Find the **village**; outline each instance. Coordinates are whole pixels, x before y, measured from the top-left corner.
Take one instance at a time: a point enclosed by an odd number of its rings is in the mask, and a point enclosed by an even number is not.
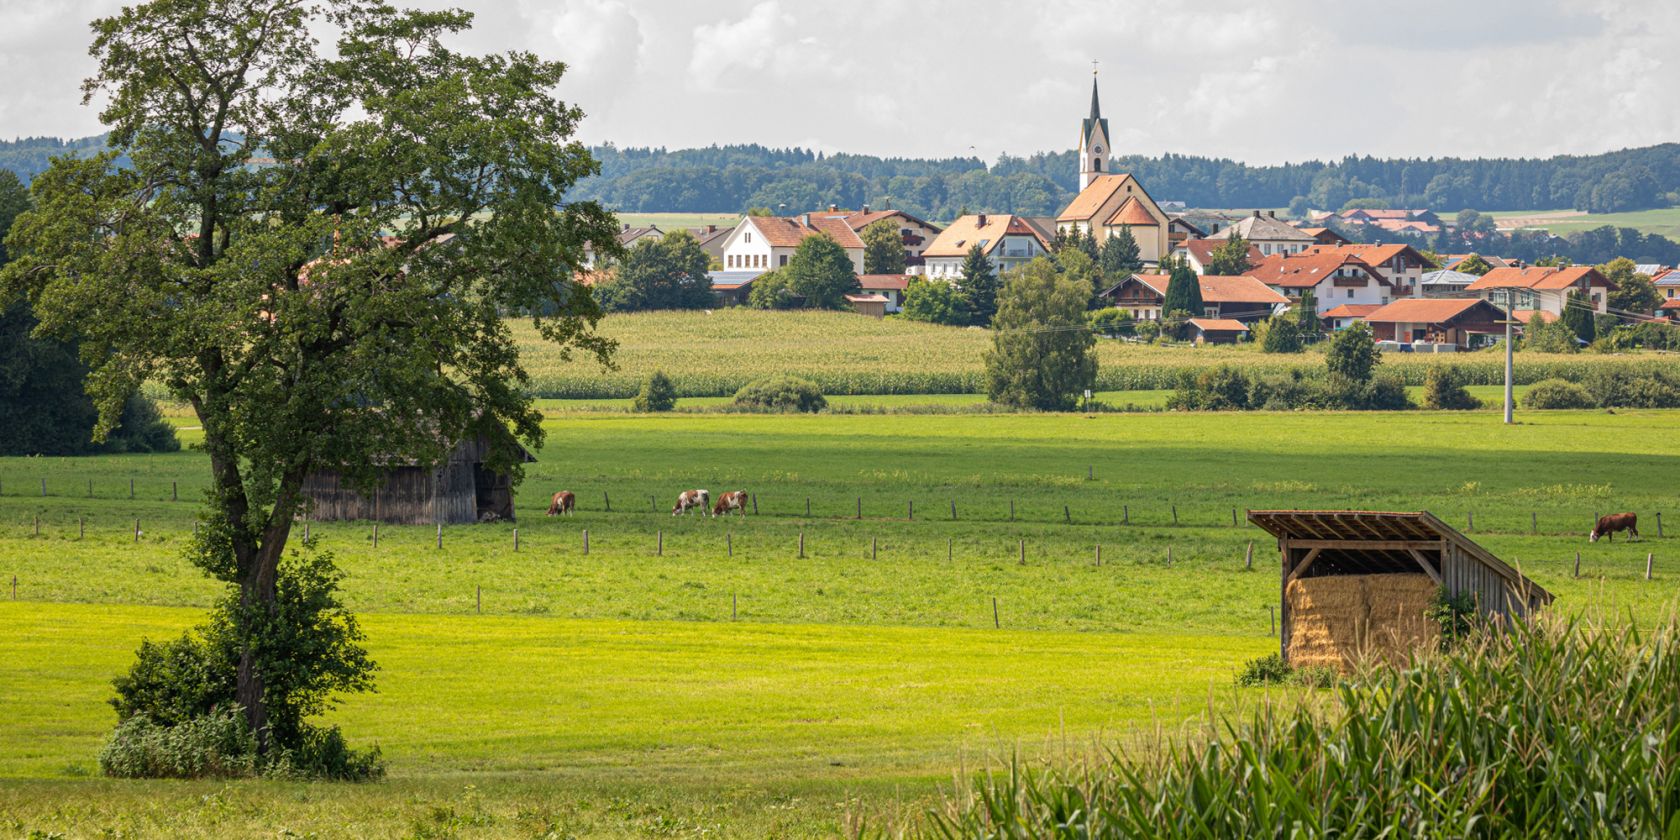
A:
[[[1597,316],[1611,315],[1609,296],[1617,284],[1594,266],[1532,265],[1491,253],[1434,253],[1427,250],[1428,239],[1451,225],[1432,210],[1355,208],[1307,212],[1281,219],[1277,210],[1199,211],[1153,197],[1143,182],[1128,173],[1108,171],[1112,148],[1108,119],[1102,116],[1097,80],[1093,77],[1089,115],[1080,121],[1077,151],[1079,193],[1055,217],[1003,213],[970,213],[942,225],[901,210],[865,206],[850,210],[833,205],[789,215],[746,214],[733,226],[710,225],[686,230],[707,254],[713,268],[708,275],[717,306],[747,305],[755,280],[787,265],[804,239],[821,235],[835,241],[852,261],[858,287],[844,299],[858,313],[880,318],[903,312],[911,283],[919,279],[962,285],[965,262],[982,256],[994,271],[1006,272],[1083,240],[1093,254],[1114,237],[1134,242],[1138,270],[1104,283],[1094,304],[1112,307],[1128,322],[1157,325],[1172,314],[1164,312],[1170,264],[1187,265],[1197,277],[1204,309],[1178,326],[1182,339],[1190,344],[1243,342],[1256,323],[1311,307],[1318,326],[1328,334],[1363,322],[1386,350],[1441,353],[1480,349],[1503,342],[1509,320],[1517,333],[1532,322],[1554,323],[1573,307]],[[1653,283],[1663,298],[1649,311],[1618,311],[1613,316],[1627,323],[1669,323],[1667,315],[1680,311],[1680,268],[1642,263],[1634,270]],[[881,223],[896,226],[904,251],[903,272],[873,273],[866,266],[864,230]],[[625,248],[659,239],[670,231],[624,223],[617,242]],[[1214,251],[1235,241],[1247,252],[1237,272],[1218,274]],[[1338,231],[1353,228],[1391,234],[1392,241],[1354,242]]]

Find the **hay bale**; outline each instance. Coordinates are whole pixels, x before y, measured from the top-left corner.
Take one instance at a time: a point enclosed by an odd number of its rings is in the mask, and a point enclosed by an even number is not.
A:
[[[1290,583],[1285,593],[1290,613],[1289,663],[1295,667],[1331,666],[1346,671],[1362,658],[1373,656],[1395,661],[1421,645],[1434,644],[1439,629],[1424,616],[1439,586],[1425,574],[1383,574],[1379,575],[1340,575],[1297,579]]]

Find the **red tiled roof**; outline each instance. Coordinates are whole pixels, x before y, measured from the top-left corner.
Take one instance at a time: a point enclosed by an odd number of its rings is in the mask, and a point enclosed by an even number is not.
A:
[[[1547,323],[1552,323],[1557,321],[1560,317],[1558,314],[1543,310],[1516,310],[1512,312],[1513,319],[1525,323],[1529,322],[1537,313],[1541,318],[1542,322]]]
[[[959,218],[943,231],[923,252],[922,257],[961,257],[972,247],[985,240],[984,249],[988,254],[999,246],[1006,236],[1030,236],[1037,240],[1042,248],[1049,250],[1049,243],[1040,232],[1021,217],[1007,214],[974,214]],[[986,223],[981,225],[982,218]]]
[[[1351,265],[1362,269],[1384,285],[1392,285],[1385,276],[1359,257],[1343,253],[1333,248],[1314,248],[1300,254],[1288,255],[1275,254],[1264,258],[1246,274],[1269,286],[1292,288],[1312,288],[1330,278],[1342,267]]]
[[[858,276],[860,287],[866,290],[905,290],[912,275],[902,274],[863,274]]]
[[[1384,323],[1422,323],[1433,324],[1446,323],[1479,309],[1486,309],[1485,313],[1495,319],[1503,318],[1503,313],[1485,301],[1475,298],[1407,298],[1394,301],[1366,315],[1365,321]]]
[[[1248,331],[1248,327],[1242,322],[1232,319],[1191,318],[1186,322],[1204,331],[1233,331],[1244,332]]]
[[[1136,197],[1127,199],[1117,211],[1107,221],[1106,225],[1127,225],[1141,227],[1159,225],[1155,219]]]
[[[1199,285],[1203,301],[1209,303],[1287,304],[1288,299],[1255,278],[1247,276],[1203,275],[1199,277]]]
[[[1130,174],[1123,173],[1098,176],[1058,215],[1056,221],[1092,221],[1097,212],[1103,207],[1114,194],[1129,182],[1135,182]],[[1141,192],[1141,184],[1137,188]]]
[[[1183,249],[1194,259],[1196,263],[1205,267],[1211,261],[1213,250],[1224,244],[1227,239],[1189,238],[1180,243],[1179,247]],[[1248,253],[1250,265],[1256,265],[1264,258],[1258,247],[1251,242],[1248,247]]]
[[[1541,290],[1563,290],[1571,287],[1584,278],[1592,285],[1615,289],[1614,285],[1592,266],[1573,266],[1568,268],[1545,267],[1520,268],[1506,267],[1493,269],[1466,288],[1471,291],[1500,288],[1525,288]]]
[[[1663,300],[1657,308],[1659,310],[1671,310],[1680,309],[1680,298],[1671,298]]]
[[[1362,318],[1382,308],[1383,304],[1341,304],[1323,313],[1320,318]]]
[[[826,234],[844,248],[853,249],[863,248],[863,244],[853,229],[842,219],[813,214],[809,214],[809,226],[805,224],[804,217],[749,217],[749,222],[755,226],[768,243],[774,247],[797,247],[806,237],[820,233]]]
[[[1339,245],[1315,245],[1306,249],[1306,253],[1337,253],[1357,258],[1370,266],[1382,266],[1398,256],[1407,255],[1408,262],[1423,266],[1429,266],[1428,260],[1412,246],[1404,244],[1374,244],[1350,243]]]

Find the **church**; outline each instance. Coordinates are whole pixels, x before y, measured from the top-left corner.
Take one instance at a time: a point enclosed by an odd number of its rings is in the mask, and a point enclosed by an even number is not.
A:
[[[1108,120],[1101,115],[1097,81],[1093,74],[1090,114],[1082,121],[1078,140],[1079,194],[1056,218],[1056,229],[1063,235],[1090,233],[1100,242],[1128,227],[1139,245],[1140,259],[1152,265],[1171,252],[1170,218],[1149,195],[1140,182],[1130,174],[1108,172],[1108,157],[1112,151]]]

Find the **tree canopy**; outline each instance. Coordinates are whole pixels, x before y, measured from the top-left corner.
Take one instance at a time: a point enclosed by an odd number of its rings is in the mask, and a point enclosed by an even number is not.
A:
[[[613,279],[597,288],[602,308],[607,311],[633,311],[707,308],[716,305],[708,272],[709,258],[695,238],[685,230],[677,230],[656,240],[644,240],[633,246],[612,271]]]
[[[1168,271],[1169,279],[1162,308],[1163,313],[1186,313],[1186,317],[1201,317],[1205,310],[1198,276],[1186,260],[1168,259],[1162,261],[1162,267]]]
[[[931,323],[955,326],[969,324],[971,316],[965,300],[960,292],[950,284],[941,280],[931,280],[920,277],[912,277],[907,284],[901,312],[906,319]]]
[[[846,309],[849,305],[844,296],[861,291],[852,260],[843,247],[830,237],[821,233],[804,238],[795,250],[783,272],[792,293],[802,297],[806,308],[829,309]]]
[[[865,227],[861,235],[865,246],[864,263],[864,274],[903,274],[906,269],[907,254],[898,224],[889,217],[875,222]]]
[[[457,441],[480,435],[492,442],[491,466],[518,474],[513,440],[540,443],[542,430],[504,313],[523,314],[543,338],[605,361],[613,345],[592,331],[600,312],[587,289],[574,284],[586,242],[613,243],[618,224],[606,210],[567,194],[598,165],[572,138],[582,114],[552,95],[566,68],[526,53],[475,56],[451,46],[473,19],[466,12],[401,10],[373,0],[341,0],[324,9],[304,0],[153,0],[96,21],[87,97],[101,99],[112,152],[88,158],[60,158],[34,180],[35,207],[19,216],[9,242],[14,258],[0,273],[0,303],[29,300],[45,334],[79,341],[102,431],[116,425],[129,396],[142,381],[157,381],[198,414],[211,471],[205,525],[190,550],[194,563],[238,592],[236,697],[262,753],[300,745],[276,742],[269,710],[287,707],[283,676],[301,657],[343,654],[308,642],[309,629],[282,608],[282,558],[311,471],[333,469],[357,486],[370,487],[391,458],[437,463]]]
[[[1249,242],[1240,235],[1232,234],[1229,238],[1215,248],[1210,255],[1210,262],[1206,269],[1206,273],[1218,276],[1234,276],[1244,274],[1253,268],[1250,262]]]
[[[993,264],[980,245],[976,244],[969,249],[960,268],[961,276],[959,284],[965,307],[974,325],[986,326],[991,324],[998,307],[997,298],[1000,286],[999,276]]]
[[[1023,408],[1058,411],[1073,410],[1084,390],[1094,387],[1097,370],[1094,335],[1084,315],[1092,292],[1088,281],[1065,276],[1049,258],[1039,256],[1018,270],[1011,271],[998,296],[998,310],[993,322],[993,342],[985,357],[988,396],[993,402]]]
[[[1120,282],[1141,269],[1143,265],[1140,256],[1140,247],[1129,225],[1124,225],[1118,234],[1110,234],[1105,240],[1100,250],[1099,261],[1106,283],[1112,284]]]

